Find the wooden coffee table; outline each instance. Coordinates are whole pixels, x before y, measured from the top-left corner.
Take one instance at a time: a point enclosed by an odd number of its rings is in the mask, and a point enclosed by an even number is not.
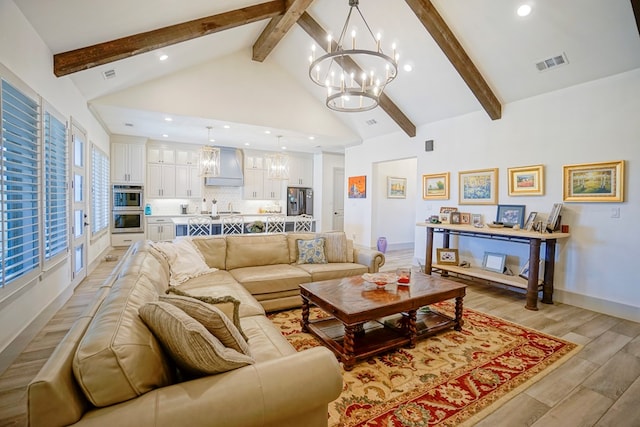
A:
[[[339,360],[343,362],[345,370],[351,370],[357,361],[385,351],[404,346],[415,347],[417,338],[428,335],[452,326],[455,330],[460,331],[462,327],[463,298],[465,294],[466,286],[447,279],[414,271],[409,286],[388,285],[384,288],[378,288],[375,284],[364,282],[360,276],[301,284],[300,290],[303,301],[301,326],[303,331],[311,333],[317,337],[336,354]],[[417,312],[421,307],[438,302],[455,298],[455,318],[450,317],[432,310]],[[331,316],[328,318],[309,320],[310,305],[315,305]]]

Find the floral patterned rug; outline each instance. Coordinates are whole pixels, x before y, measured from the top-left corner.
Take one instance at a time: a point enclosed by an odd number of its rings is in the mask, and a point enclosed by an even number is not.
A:
[[[464,309],[464,329],[459,333],[452,329],[420,340],[414,349],[401,348],[357,363],[351,371],[343,371],[343,392],[329,407],[329,426],[410,427],[471,425],[487,415],[524,388],[543,377],[577,352],[580,346],[474,310]],[[270,318],[298,351],[322,344],[309,334],[302,333],[300,327],[301,309],[272,313]],[[429,308],[453,316],[453,303],[443,302]],[[327,317],[321,310],[313,308],[310,318]]]

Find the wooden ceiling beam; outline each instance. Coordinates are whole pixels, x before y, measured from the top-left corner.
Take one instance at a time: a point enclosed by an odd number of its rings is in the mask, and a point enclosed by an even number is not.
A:
[[[260,35],[253,46],[253,61],[263,62],[276,46],[284,37],[291,28],[297,22],[301,15],[309,7],[313,0],[287,0],[286,12],[282,15],[272,18],[268,25]]]
[[[640,0],[631,0],[631,3],[633,11],[635,17],[636,25],[638,29],[639,34],[640,36]]]
[[[416,127],[402,111],[397,106],[390,98],[383,93],[380,97],[379,105],[400,127],[409,137],[416,137]],[[297,22],[315,41],[321,47],[327,45],[327,32],[322,28],[318,22],[306,12],[302,14]],[[355,70],[355,75],[359,76],[363,73],[362,68],[349,57],[344,57],[344,66],[350,70]],[[332,39],[332,52],[337,48],[337,42]]]
[[[439,13],[437,11],[430,0],[406,0],[407,3],[450,61],[471,90],[492,120],[496,120],[501,118],[501,104],[474,64]]]
[[[190,21],[86,47],[54,55],[54,74],[59,77],[137,55],[196,38],[243,25],[274,17],[285,13],[286,0],[276,0],[211,16]]]

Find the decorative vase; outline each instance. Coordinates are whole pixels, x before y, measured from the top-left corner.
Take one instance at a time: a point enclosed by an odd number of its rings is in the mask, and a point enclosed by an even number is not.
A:
[[[387,244],[387,240],[386,237],[380,237],[377,241],[377,250],[383,253],[386,253]]]

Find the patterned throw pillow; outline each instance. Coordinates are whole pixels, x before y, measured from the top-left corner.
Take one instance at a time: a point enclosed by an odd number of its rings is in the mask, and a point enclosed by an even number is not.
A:
[[[174,361],[183,372],[196,376],[214,374],[231,370],[255,363],[254,359],[231,348],[226,347],[201,324],[179,308],[169,303],[157,301],[145,304],[139,310],[140,316],[148,327],[162,344]]]
[[[170,286],[166,291],[167,294],[173,294],[184,297],[193,298],[215,306],[231,319],[234,325],[241,334],[244,339],[248,341],[248,338],[242,330],[240,322],[239,313],[240,301],[231,296],[217,297],[192,295],[173,286]]]
[[[170,284],[174,286],[179,285],[192,278],[205,274],[217,271],[217,268],[211,268],[206,264],[202,255],[189,238],[178,238],[171,242],[155,242],[152,244],[154,248],[161,252],[168,262],[170,267]]]
[[[160,295],[159,299],[163,302],[167,302],[179,308],[200,323],[226,346],[247,355],[251,355],[246,341],[242,336],[237,328],[233,324],[230,318],[217,307],[193,298],[174,295]]]
[[[325,239],[320,237],[308,240],[296,239],[298,249],[298,257],[297,264],[326,264],[327,260],[325,255],[325,251],[324,247]]]

